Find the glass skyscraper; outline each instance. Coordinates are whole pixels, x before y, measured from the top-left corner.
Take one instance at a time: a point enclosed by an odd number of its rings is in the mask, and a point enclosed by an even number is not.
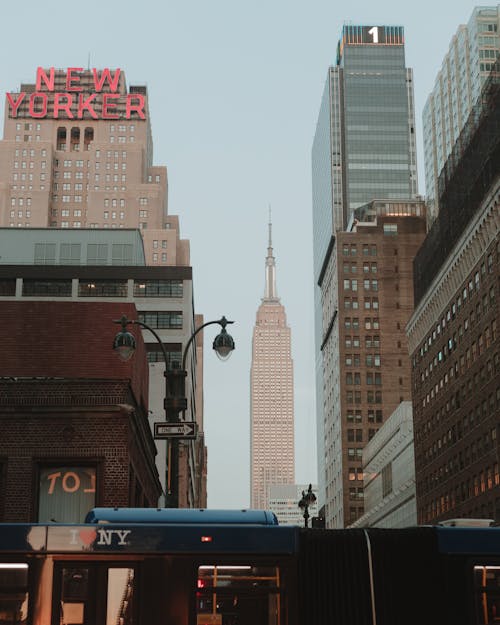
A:
[[[448,50],[435,81],[434,87],[426,102],[423,113],[424,157],[427,202],[432,218],[436,217],[439,207],[438,177],[475,104],[500,52],[499,28],[500,24],[500,5],[487,7],[476,7],[466,25],[460,25],[452,39]]]
[[[313,248],[315,291],[316,390],[318,431],[319,494],[320,504],[326,502],[326,475],[332,472],[334,461],[325,445],[328,430],[333,431],[339,404],[339,391],[335,389],[339,376],[338,345],[332,349],[327,340],[335,344],[338,283],[337,268],[330,262],[335,251],[336,233],[350,229],[355,209],[375,199],[386,200],[416,198],[417,192],[416,144],[412,69],[405,67],[404,33],[401,26],[364,26],[344,25],[337,48],[336,65],[329,67],[318,118],[312,153]]]

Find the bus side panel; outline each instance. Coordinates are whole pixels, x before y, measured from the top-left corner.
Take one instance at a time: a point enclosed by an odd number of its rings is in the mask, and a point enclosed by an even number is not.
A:
[[[139,623],[146,623],[150,625],[163,625],[167,623],[180,623],[185,624],[189,623],[189,614],[194,612],[193,602],[196,585],[195,569],[192,558],[175,558],[168,556],[149,556],[144,559],[141,569],[140,592],[140,608]]]
[[[372,625],[370,598],[370,587],[366,541],[362,529],[339,530],[303,529],[300,535],[300,551],[298,565],[299,625]]]
[[[377,625],[423,625],[442,625],[446,623],[458,624],[462,622],[450,618],[447,606],[444,563],[439,553],[435,529],[430,527],[402,529],[381,529],[371,528],[367,529],[371,548],[373,567],[375,594],[375,605],[377,617]]]

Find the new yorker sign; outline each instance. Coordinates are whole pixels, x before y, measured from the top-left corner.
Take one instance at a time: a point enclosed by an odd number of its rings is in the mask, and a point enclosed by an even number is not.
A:
[[[141,93],[124,93],[120,86],[121,69],[111,70],[109,68],[85,70],[80,67],[70,67],[63,71],[52,68],[47,70],[40,67],[37,69],[35,90],[31,92],[11,93],[6,94],[9,118],[60,119],[93,119],[97,120],[146,119],[145,106],[145,96]]]

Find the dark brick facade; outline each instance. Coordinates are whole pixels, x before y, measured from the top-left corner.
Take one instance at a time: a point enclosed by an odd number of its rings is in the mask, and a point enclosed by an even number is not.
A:
[[[112,351],[112,341],[119,327],[111,322],[123,313],[132,318],[137,317],[134,304],[51,302],[10,302],[2,302],[0,309],[0,343],[2,347],[0,372],[0,520],[12,522],[37,521],[39,497],[39,472],[42,467],[87,466],[96,471],[95,492],[95,505],[114,506],[140,505],[155,506],[161,491],[155,464],[156,449],[147,420],[147,397],[148,369],[140,333],[136,333],[138,349],[133,359],[122,363]]]

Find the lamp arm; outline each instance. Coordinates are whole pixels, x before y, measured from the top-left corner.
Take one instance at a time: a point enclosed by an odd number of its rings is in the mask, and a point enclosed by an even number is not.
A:
[[[198,327],[193,333],[186,344],[183,354],[182,365],[182,370],[186,370],[186,361],[188,349],[192,343],[196,335],[204,328],[209,325],[214,324],[220,324],[224,329],[227,324],[234,323],[233,321],[228,321],[224,316],[220,320],[216,320],[207,322]]]
[[[156,339],[160,345],[163,355],[165,363],[166,371],[168,370],[168,358],[167,354],[166,349],[161,339],[154,329],[145,323],[141,321],[137,320],[128,320],[128,323],[138,325],[146,329],[151,332]]]

